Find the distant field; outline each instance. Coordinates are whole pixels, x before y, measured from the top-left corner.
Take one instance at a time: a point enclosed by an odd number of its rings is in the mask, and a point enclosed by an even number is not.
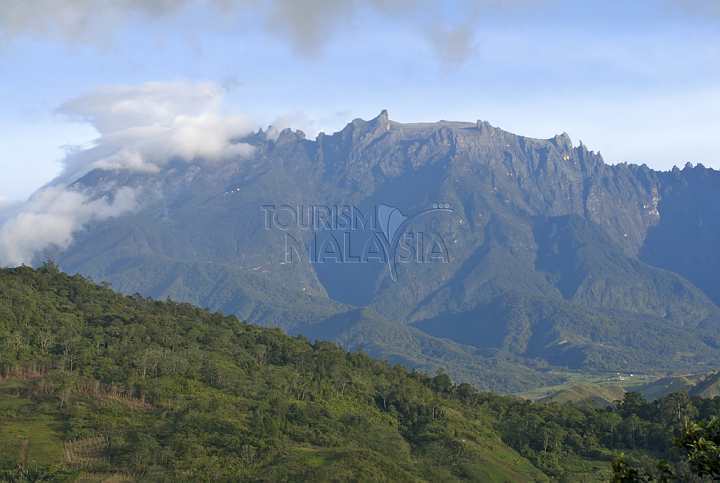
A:
[[[579,385],[594,385],[604,387],[618,387],[628,391],[635,387],[650,383],[663,377],[659,375],[641,374],[619,374],[615,373],[599,374],[586,374],[567,372],[553,372],[553,375],[563,378],[567,381],[562,384],[540,387],[528,391],[517,393],[514,395],[531,400],[538,400]]]

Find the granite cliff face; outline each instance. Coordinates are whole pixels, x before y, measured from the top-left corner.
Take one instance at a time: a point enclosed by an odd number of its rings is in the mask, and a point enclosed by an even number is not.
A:
[[[354,120],[339,132],[309,140],[299,131],[259,132],[242,141],[255,146],[253,157],[213,166],[173,163],[157,174],[92,171],[72,186],[97,196],[121,186],[135,186],[143,196],[140,210],[88,227],[68,250],[54,255],[64,269],[111,282],[119,290],[188,301],[298,333],[341,341],[345,345],[426,369],[444,367],[458,377],[497,389],[516,389],[544,381],[540,369],[549,365],[582,370],[632,370],[669,369],[710,364],[720,356],[718,257],[720,234],[720,205],[713,199],[720,187],[720,173],[700,166],[660,173],[643,166],[605,164],[600,154],[573,145],[566,133],[549,139],[532,139],[508,133],[485,122],[395,123],[385,111],[372,121]],[[412,239],[409,262],[392,264],[364,255],[363,263],[314,263],[306,249],[337,239],[359,247],[400,227],[401,243]],[[321,230],[307,229],[302,213],[328,216],[349,206],[364,215],[393,209],[396,224],[353,230],[331,221]],[[431,262],[416,255],[431,248],[417,244],[422,241],[440,250]],[[297,251],[288,260],[288,239]],[[277,226],[282,211],[287,219]]]

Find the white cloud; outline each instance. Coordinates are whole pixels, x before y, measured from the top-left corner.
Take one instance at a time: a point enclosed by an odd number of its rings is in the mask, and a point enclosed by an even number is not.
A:
[[[0,227],[6,218],[11,217],[12,209],[18,204],[9,200],[5,196],[0,195]]]
[[[95,168],[113,170],[124,169],[145,172],[158,172],[168,161],[177,160],[213,163],[245,157],[253,153],[251,146],[234,140],[250,133],[256,126],[245,117],[224,115],[222,111],[223,89],[213,83],[167,82],[151,82],[136,86],[114,86],[101,88],[89,94],[67,101],[57,111],[72,119],[91,124],[100,135],[89,148],[76,148],[69,151],[64,162],[65,168],[62,178],[69,179]]]
[[[252,153],[252,147],[235,139],[250,133],[255,127],[245,117],[226,115],[222,112],[223,90],[215,84],[182,82],[160,83],[155,82],[134,86],[116,86],[106,87],[64,103],[58,111],[74,120],[91,125],[99,135],[89,146],[68,147],[63,173],[46,187],[38,191],[25,203],[11,206],[0,199],[0,265],[31,264],[37,255],[50,248],[63,250],[70,246],[76,233],[90,223],[121,215],[138,207],[137,192],[130,187],[119,187],[104,197],[98,198],[70,187],[73,182],[92,169],[125,170],[152,173],[157,172],[171,160],[210,164],[245,158]]]
[[[266,132],[267,137],[270,139],[276,140],[282,130],[288,128],[293,129],[297,129],[301,127],[305,135],[311,138],[316,137],[318,132],[316,125],[316,121],[308,117],[308,115],[300,110],[277,117],[268,128]]]
[[[137,205],[136,191],[127,187],[119,188],[110,199],[106,198],[90,199],[85,194],[62,187],[48,187],[39,191],[24,204],[16,209],[0,227],[0,266],[14,266],[22,264],[31,264],[39,253],[50,248],[66,249],[72,243],[74,235],[87,224],[93,221],[99,221],[120,215],[134,209]]]

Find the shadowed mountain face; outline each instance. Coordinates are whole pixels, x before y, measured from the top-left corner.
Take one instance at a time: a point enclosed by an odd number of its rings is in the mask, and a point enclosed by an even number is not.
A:
[[[539,370],[551,365],[583,370],[669,369],[710,364],[720,356],[718,257],[720,234],[720,205],[712,199],[720,190],[720,173],[700,167],[661,173],[643,166],[609,165],[584,146],[573,146],[567,134],[544,140],[516,136],[484,123],[398,124],[384,112],[371,121],[355,120],[338,133],[307,140],[301,132],[284,130],[274,139],[261,132],[245,140],[256,148],[252,158],[212,166],[176,163],[156,174],[92,171],[73,186],[97,196],[125,185],[141,189],[142,207],[129,215],[89,226],[69,249],[55,256],[64,269],[107,281],[121,291],[192,302],[253,321],[332,340],[426,369],[442,367],[459,377],[493,389],[516,390],[544,380]],[[490,383],[488,374],[500,361],[511,376]]]

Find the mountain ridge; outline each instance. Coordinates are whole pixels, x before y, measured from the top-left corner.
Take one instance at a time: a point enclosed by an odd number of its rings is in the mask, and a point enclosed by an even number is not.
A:
[[[467,340],[447,339],[450,321],[465,327],[461,331],[480,348],[507,351],[532,366],[534,360],[577,370],[616,370],[627,364],[684,369],[693,364],[709,364],[719,347],[719,300],[713,268],[720,268],[720,257],[711,249],[720,237],[720,219],[710,199],[720,184],[720,172],[699,166],[659,173],[643,165],[610,165],[583,144],[575,147],[566,133],[545,140],[518,136],[484,122],[396,123],[385,111],[370,121],[355,119],[339,132],[309,140],[301,131],[283,130],[275,136],[263,130],[237,141],[254,146],[253,156],[215,165],[174,162],[156,174],[93,170],[71,186],[94,197],[110,196],[120,186],[130,186],[143,193],[139,210],[88,226],[67,250],[50,253],[64,269],[109,282],[124,292],[185,300],[297,333],[312,332],[324,321],[365,306],[387,321],[427,328],[432,320],[433,335],[464,346]],[[412,218],[405,230],[441,244],[447,255],[442,263],[398,263],[396,283],[384,263],[313,263],[307,255],[286,263],[288,239],[302,252],[314,242],[345,237],[361,245],[376,236],[371,230],[306,230],[303,226],[267,227],[261,207],[352,207],[367,214],[380,205],[391,206]],[[495,314],[491,323],[500,340],[467,333],[487,313]],[[411,217],[437,204],[451,207],[450,213]],[[626,327],[642,345],[620,337],[619,327]],[[527,300],[521,312],[508,310],[512,300]],[[458,376],[465,363],[443,367]],[[685,244],[698,248],[693,251],[677,249]]]

